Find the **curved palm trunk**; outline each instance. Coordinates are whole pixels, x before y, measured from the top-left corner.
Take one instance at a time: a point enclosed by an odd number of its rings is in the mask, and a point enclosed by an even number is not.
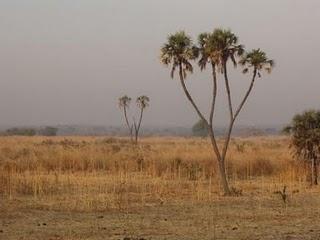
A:
[[[133,133],[133,128],[134,127],[130,126],[127,116],[127,113],[126,108],[124,105],[124,114],[126,123],[129,130],[130,136],[131,141],[133,141],[133,134],[132,131]]]
[[[221,153],[220,153],[216,140],[213,129],[213,118],[215,106],[215,102],[217,93],[217,81],[215,69],[215,65],[212,65],[213,85],[213,95],[212,102],[209,119],[209,122],[208,122],[195,103],[190,94],[185,84],[183,73],[182,66],[180,63],[179,70],[180,82],[185,94],[192,105],[201,119],[206,123],[208,129],[209,135],[214,152],[218,162],[221,182],[225,195],[231,195],[232,193],[229,186],[226,170],[225,162],[226,156],[230,141],[231,135],[235,121],[243,107],[249,96],[252,90],[255,80],[257,73],[257,69],[254,70],[251,82],[249,87],[243,99],[234,114],[232,104],[231,98],[231,94],[227,72],[226,66],[224,63],[224,73],[226,89],[228,100],[230,117],[230,121],[228,129],[226,134],[225,139],[224,145]]]
[[[220,178],[221,182],[225,195],[230,195],[231,193],[227,177],[225,165],[225,161],[221,158],[221,155],[217,145],[213,129],[213,118],[217,93],[217,80],[215,64],[211,63],[212,70],[213,84],[212,102],[209,120],[209,134],[211,142],[213,148],[218,161],[219,167]]]
[[[230,119],[233,119],[233,110],[231,97],[231,93],[230,89],[228,76],[227,71],[227,66],[225,61],[223,64],[223,71],[225,80],[225,84],[228,100],[229,111],[230,115]]]
[[[194,108],[201,119],[208,125],[208,122],[207,121],[195,103],[186,87],[184,80],[182,66],[180,63],[179,68],[179,70],[180,82],[184,91],[184,92],[188,99],[191,103]]]
[[[200,111],[198,107],[195,103],[190,94],[185,84],[183,74],[182,66],[180,64],[179,69],[180,82],[184,91],[184,92],[188,99],[189,100],[199,116],[206,124],[208,129],[209,135],[214,152],[218,162],[219,167],[219,171],[222,185],[225,195],[230,195],[231,193],[227,179],[227,178],[224,161],[222,160],[220,152],[218,147],[216,141],[213,129],[212,121],[214,112],[216,95],[217,93],[217,84],[215,70],[213,67],[213,80],[214,84],[213,88],[213,97],[211,109],[210,114],[210,123],[208,123],[208,122],[204,116]]]
[[[213,122],[213,118],[215,107],[216,98],[217,94],[217,82],[216,69],[215,64],[211,62],[212,72],[213,82],[213,86],[212,101],[210,114],[209,121],[209,122],[212,127]]]
[[[223,190],[225,195],[230,195],[231,193],[227,177],[225,165],[225,161],[221,158],[221,155],[218,149],[216,141],[212,127],[212,124],[211,127],[209,130],[209,135],[213,149],[214,149],[215,155],[217,159],[219,168],[220,178]]]
[[[143,116],[143,112],[144,110],[145,109],[141,108],[139,120],[138,124],[138,126],[134,120],[135,134],[135,142],[137,145],[138,141],[139,133],[140,129]]]
[[[244,97],[234,115],[233,116],[233,111],[231,101],[231,97],[229,97],[230,91],[231,90],[227,91],[229,101],[230,117],[230,121],[229,125],[225,139],[225,142],[222,153],[222,158],[224,162],[230,141],[231,135],[233,129],[234,123],[239,114],[248,98],[252,90],[255,80],[257,74],[257,70],[255,69],[254,68],[253,76],[249,87]],[[225,73],[226,84],[228,82],[228,78],[226,72]]]
[[[221,159],[220,171],[225,173],[225,160],[231,137],[231,135],[234,125],[235,121],[243,107],[249,96],[252,90],[255,80],[257,74],[257,70],[255,68],[254,70],[252,79],[249,87],[243,99],[234,114],[232,106],[230,90],[228,77],[226,69],[226,65],[224,65],[224,74],[226,86],[226,91],[227,91],[229,107],[230,117],[230,121],[228,129],[225,137],[225,141],[222,152]],[[230,190],[227,194],[231,194]],[[226,183],[222,183],[226,185],[228,184]],[[227,179],[226,176],[225,179]]]

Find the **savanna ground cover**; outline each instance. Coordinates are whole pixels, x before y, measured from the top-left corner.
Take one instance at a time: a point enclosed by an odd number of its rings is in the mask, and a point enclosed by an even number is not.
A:
[[[0,239],[156,239],[320,239],[320,187],[310,187],[308,166],[292,158],[288,147],[289,140],[283,137],[236,138],[232,139],[226,162],[231,186],[239,196],[227,197],[223,196],[218,176],[218,167],[213,158],[211,145],[207,139],[195,138],[143,138],[138,146],[130,143],[129,139],[121,138],[93,137],[30,137],[0,137]],[[285,202],[279,192],[283,190],[286,185]]]

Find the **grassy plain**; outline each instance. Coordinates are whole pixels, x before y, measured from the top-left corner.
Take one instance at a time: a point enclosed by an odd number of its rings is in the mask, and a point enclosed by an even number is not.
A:
[[[102,137],[0,137],[0,239],[129,239],[320,239],[320,187],[310,187],[308,181],[308,166],[293,159],[288,148],[289,142],[285,137],[233,138],[229,152],[227,166],[231,186],[243,193],[236,197],[225,197],[221,195],[216,163],[208,140],[197,138],[144,138],[138,146],[133,146],[127,139]],[[274,192],[282,190],[286,185],[288,201],[284,202],[280,195]]]

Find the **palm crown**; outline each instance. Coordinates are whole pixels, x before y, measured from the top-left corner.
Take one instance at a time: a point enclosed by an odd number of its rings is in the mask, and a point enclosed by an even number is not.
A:
[[[210,62],[216,66],[220,67],[221,72],[223,72],[223,65],[230,59],[236,67],[237,64],[236,57],[242,55],[244,51],[244,46],[238,43],[238,39],[236,35],[229,30],[222,29],[218,28],[211,33],[203,33],[199,35],[198,39],[200,58],[198,63],[202,71],[205,68],[207,63]]]
[[[268,58],[266,54],[266,53],[259,49],[254,49],[249,52],[244,54],[244,55],[240,61],[239,63],[245,67],[243,71],[244,73],[248,72],[249,68],[253,68],[257,73],[260,78],[261,74],[260,72],[263,70],[266,70],[269,74],[274,66],[274,61],[269,59]]]
[[[162,64],[168,65],[172,64],[171,75],[172,79],[174,77],[174,73],[177,67],[181,68],[184,79],[188,72],[193,72],[193,67],[189,60],[194,60],[198,55],[198,49],[194,46],[190,37],[186,35],[184,31],[181,31],[176,33],[168,36],[168,41],[161,49],[161,56],[160,56]]]
[[[229,59],[230,59],[236,67],[237,64],[236,57],[241,56],[244,52],[244,46],[240,44],[238,44],[238,37],[233,33],[229,30],[221,29],[219,28],[214,30],[212,34],[212,41],[214,44],[216,58],[215,56],[216,63],[217,65],[221,65],[226,64]]]
[[[211,33],[201,33],[198,38],[199,50],[200,58],[198,64],[201,70],[204,70],[206,66],[207,63],[210,62],[215,65],[217,61],[217,57],[216,46],[213,36]]]
[[[131,98],[126,95],[119,98],[119,106],[121,107],[125,107],[125,108],[129,107],[130,101],[131,103]]]
[[[136,101],[137,104],[139,108],[143,109],[147,107],[148,105],[149,107],[149,101],[150,101],[149,97],[148,97],[144,95],[139,97],[138,97]]]

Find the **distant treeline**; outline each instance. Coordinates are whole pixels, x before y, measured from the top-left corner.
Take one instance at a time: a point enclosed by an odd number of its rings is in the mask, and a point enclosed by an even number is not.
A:
[[[57,125],[59,126],[36,127],[14,127],[6,129],[2,129],[2,131],[0,131],[0,135],[5,136],[57,136],[55,135],[64,136],[127,136],[127,130],[121,127],[93,126],[71,125]],[[206,136],[206,135],[202,128],[196,124],[192,127],[146,127],[142,129],[141,136],[178,136],[183,137],[202,136]],[[274,135],[279,135],[281,127],[264,127],[236,126],[234,130],[233,136],[240,136],[244,137],[251,136]],[[215,132],[217,136],[224,136],[226,129],[224,128],[217,128]]]
[[[37,128],[16,127],[15,127],[14,128],[10,128],[1,133],[1,135],[8,136],[37,136],[35,135],[42,136],[56,136],[58,132],[58,128],[52,127],[46,127],[37,129]]]

